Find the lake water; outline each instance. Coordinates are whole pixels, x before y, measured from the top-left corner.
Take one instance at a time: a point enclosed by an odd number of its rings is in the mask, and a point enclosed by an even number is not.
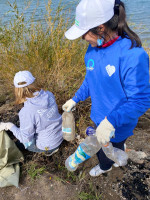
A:
[[[145,44],[146,46],[150,47],[150,0],[123,0],[124,4],[125,3],[127,15],[127,19],[131,22],[131,26],[134,30],[140,37]],[[27,3],[29,1],[20,0],[16,0],[17,5],[18,9],[21,13],[23,10],[26,19],[30,19],[30,16],[31,18],[33,11],[35,14],[34,21],[43,21],[44,23],[44,19],[45,9],[46,11],[45,5],[47,4],[48,0],[31,0],[30,6],[26,9]],[[0,16],[1,22],[6,24],[10,21],[13,14],[14,13],[10,12],[12,10],[7,0],[0,0]],[[68,0],[62,0],[62,4],[64,5],[66,9],[70,10],[72,14],[72,18],[74,17],[75,9],[76,5],[78,4],[79,0],[74,1]],[[59,2],[59,0],[52,0],[52,6],[53,10],[55,9]],[[10,0],[9,2],[13,4],[14,0]]]

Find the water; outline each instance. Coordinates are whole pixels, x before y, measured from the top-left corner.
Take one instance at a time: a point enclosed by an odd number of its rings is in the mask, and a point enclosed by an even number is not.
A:
[[[137,34],[138,32],[138,34],[146,46],[150,47],[150,13],[150,0],[123,0],[126,6],[127,15],[127,19],[131,22],[130,27],[132,27]],[[34,11],[34,21],[42,21],[44,24],[44,16],[46,12],[46,5],[48,1],[49,0],[32,0],[30,1],[31,3],[29,7],[27,6],[28,2],[27,0],[26,1],[20,0],[16,0],[19,12],[23,12],[26,19],[26,20],[31,18]],[[11,12],[12,10],[7,0],[0,0],[0,17],[1,21],[3,24],[7,24],[11,19],[14,14],[14,13]],[[79,0],[73,1],[75,0],[69,1],[71,0],[62,0],[62,4],[66,7],[63,9],[67,10],[66,9],[71,11],[71,15],[70,17],[74,18],[75,8],[79,1]],[[59,0],[52,0],[52,4],[53,14],[55,9],[59,2]],[[13,4],[14,0],[10,0],[9,2]]]

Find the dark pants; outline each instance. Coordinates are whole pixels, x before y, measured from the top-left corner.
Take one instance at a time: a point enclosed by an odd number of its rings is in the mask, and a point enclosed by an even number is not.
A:
[[[34,144],[32,144],[26,149],[32,152],[41,153],[49,153],[49,154],[53,152],[54,151],[59,148],[59,146],[51,150],[42,150],[38,148],[37,148],[36,144],[32,143]]]
[[[101,169],[103,170],[107,170],[111,168],[111,167],[114,163],[115,162],[111,160],[107,157],[106,156],[102,149],[102,148],[97,152],[97,156],[100,164],[99,164]],[[123,141],[118,143],[113,143],[112,141],[112,145],[117,148],[123,150],[124,150],[124,144],[126,140]]]

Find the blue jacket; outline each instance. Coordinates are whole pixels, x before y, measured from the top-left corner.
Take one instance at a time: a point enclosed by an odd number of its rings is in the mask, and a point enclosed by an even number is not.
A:
[[[18,128],[14,125],[11,129],[11,130],[16,137],[18,139],[23,143],[26,148],[30,145],[31,145],[34,140],[35,142],[37,147],[42,150],[51,150],[59,146],[63,140],[62,133],[62,118],[58,111],[58,108],[55,99],[54,95],[50,92],[41,90],[35,97],[31,98],[27,98],[27,100],[24,104],[24,107],[20,110],[19,114],[20,124],[20,128]]]
[[[76,103],[83,101],[90,96],[92,104],[91,109],[91,118],[94,123],[98,126],[103,119],[107,116],[108,121],[115,127],[115,138],[110,140],[113,142],[120,142],[133,134],[133,130],[137,124],[139,118],[150,106],[150,95],[149,72],[149,58],[147,54],[141,46],[141,48],[137,47],[130,49],[131,43],[129,39],[119,37],[117,41],[110,46],[106,48],[92,48],[90,44],[85,56],[86,74],[85,79],[73,98]]]

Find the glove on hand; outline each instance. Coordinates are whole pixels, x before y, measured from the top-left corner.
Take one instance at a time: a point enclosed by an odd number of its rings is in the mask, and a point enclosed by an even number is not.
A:
[[[62,107],[63,110],[67,112],[70,112],[72,108],[76,105],[76,102],[71,99],[67,101]]]
[[[6,123],[2,122],[0,124],[0,131],[6,130],[6,131],[11,129],[12,127],[13,125],[14,127],[14,124],[10,122]]]
[[[115,130],[115,129],[111,123],[105,118],[99,125],[96,130],[96,133],[97,139],[99,143],[105,144],[109,142],[112,136],[114,136]]]

